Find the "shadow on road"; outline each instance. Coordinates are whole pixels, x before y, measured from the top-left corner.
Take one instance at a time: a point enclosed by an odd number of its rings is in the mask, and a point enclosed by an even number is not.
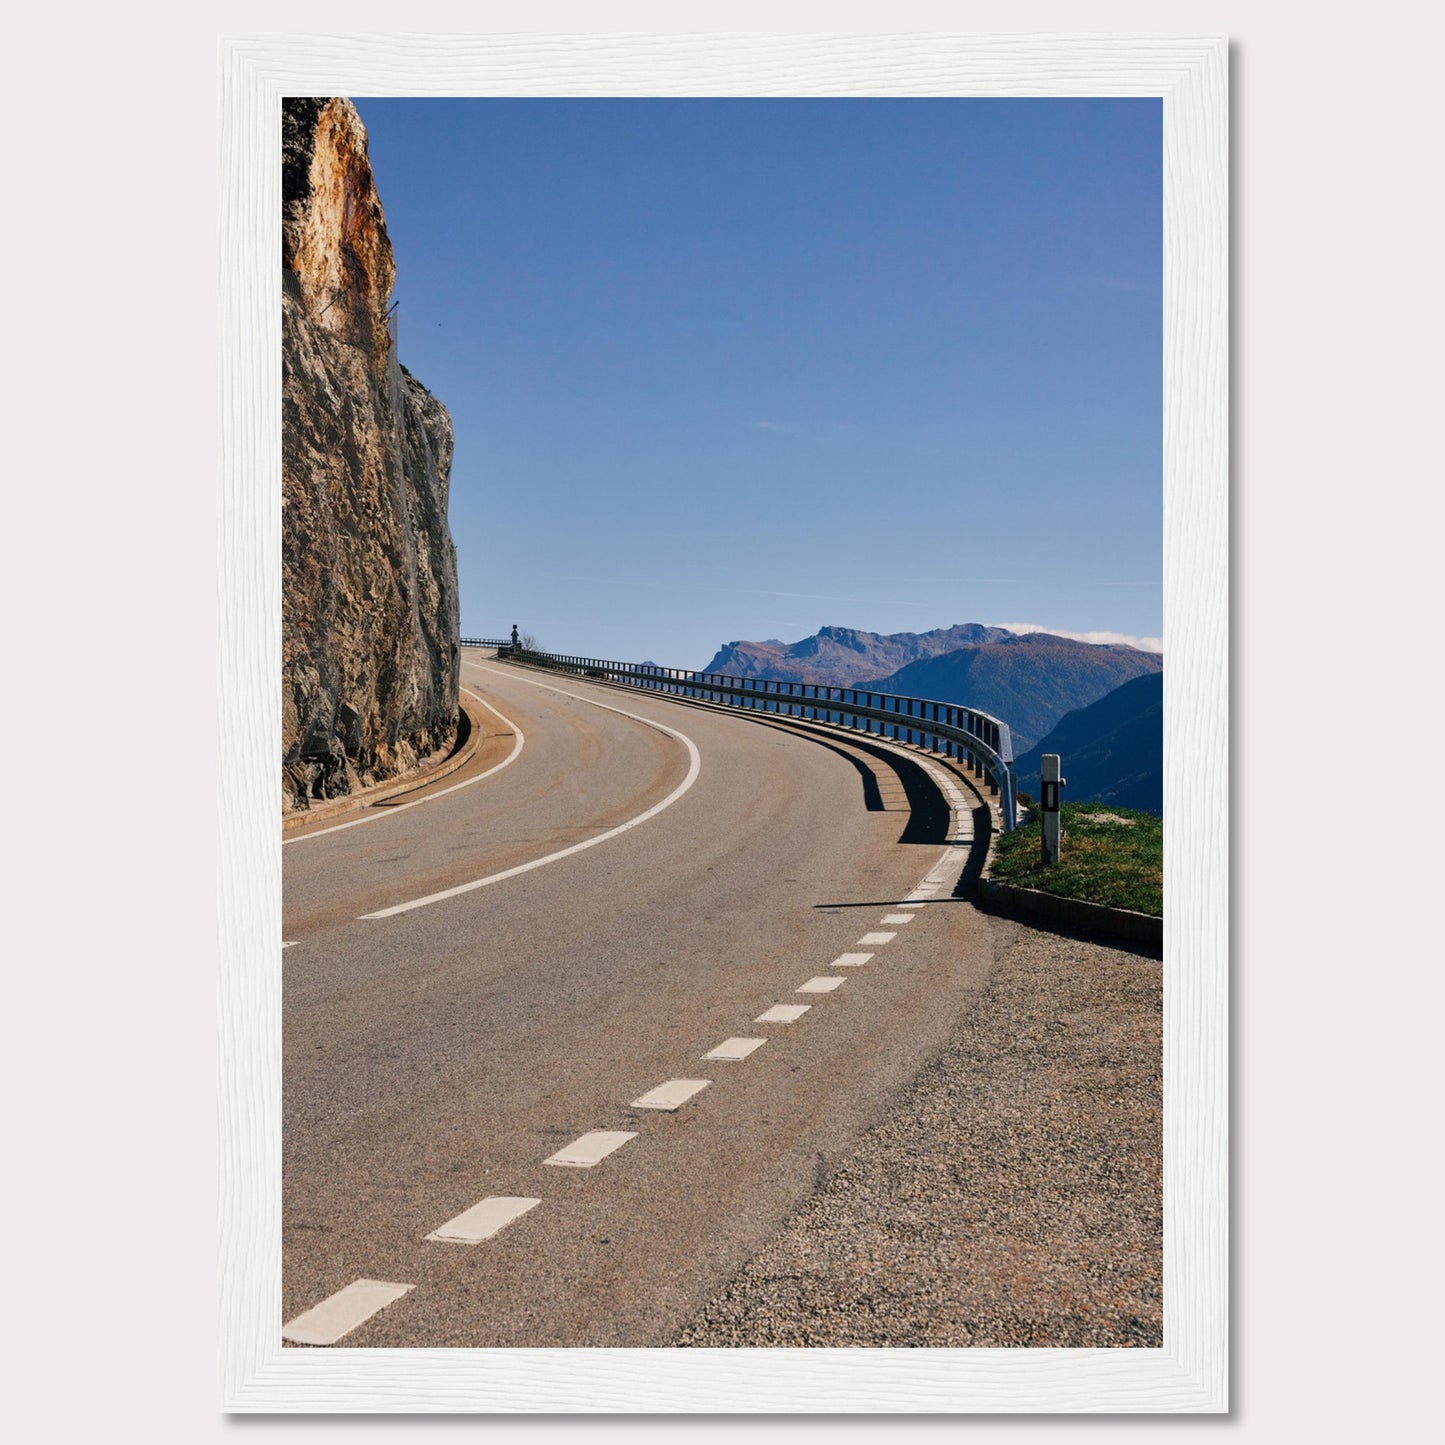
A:
[[[879,750],[879,756],[892,766],[904,789],[910,808],[909,820],[898,841],[902,844],[942,844],[948,841],[950,834],[951,811],[939,788],[919,764],[898,755]]]
[[[909,818],[898,840],[901,844],[943,844],[949,837],[950,809],[942,794],[919,764],[890,750],[872,745],[860,737],[845,747],[830,742],[813,731],[788,726],[788,719],[766,720],[761,717],[752,717],[758,723],[801,736],[847,760],[859,773],[863,789],[865,807],[870,811],[886,811],[876,774],[855,754],[862,751],[892,770],[902,786],[909,808]]]
[[[886,811],[877,779],[872,770],[859,758],[847,750],[809,734],[810,740],[844,758],[859,772],[863,789],[865,808],[869,811]]]
[[[992,817],[989,805],[981,803],[971,812],[974,843],[964,869],[953,890],[953,898],[961,900],[972,898],[986,862],[992,828]]]

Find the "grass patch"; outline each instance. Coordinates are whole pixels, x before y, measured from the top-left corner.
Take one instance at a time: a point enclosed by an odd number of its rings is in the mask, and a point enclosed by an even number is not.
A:
[[[1059,863],[1046,869],[1041,862],[1041,825],[1037,813],[1027,825],[1000,836],[990,877],[997,880],[1069,898],[1162,916],[1162,818],[1144,812],[1102,804],[1076,803],[1061,806],[1062,838]]]

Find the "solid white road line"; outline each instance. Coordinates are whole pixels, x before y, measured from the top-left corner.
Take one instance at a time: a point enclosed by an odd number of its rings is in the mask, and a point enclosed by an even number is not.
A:
[[[360,916],[364,920],[384,919],[461,895],[555,862],[614,838],[649,820],[671,806],[692,787],[700,771],[700,755],[694,742],[681,732],[655,721],[565,690],[533,682],[529,679],[517,679],[531,685],[582,701],[639,722],[676,738],[683,743],[689,753],[690,765],[686,777],[672,793],[651,808],[613,829],[548,855],[480,879]]]
[[[320,829],[283,840],[283,846],[299,843],[391,816],[407,809],[427,803],[485,780],[512,763],[523,750],[525,739],[521,729],[505,717],[487,701],[469,688],[462,688],[468,695],[492,712],[516,737],[511,753],[504,760],[478,775],[434,792],[410,802],[382,807],[375,805],[362,817],[326,828]]]
[[[879,946],[889,943],[897,936],[895,932],[869,932],[857,941],[859,947]]]
[[[412,1289],[413,1285],[359,1279],[283,1326],[282,1338],[296,1344],[319,1346],[331,1345],[378,1312]]]
[[[546,1164],[568,1167],[585,1168],[593,1166],[629,1141],[637,1136],[636,1132],[616,1131],[591,1131],[545,1160]]]
[[[753,1038],[731,1037],[702,1057],[711,1060],[743,1060],[767,1042],[766,1038]]]
[[[710,1085],[711,1080],[674,1079],[656,1087],[631,1102],[631,1107],[671,1111],[675,1111],[683,1104]]]
[[[855,967],[864,965],[875,956],[870,952],[850,952],[841,955],[828,966],[833,967]]]
[[[489,1238],[542,1201],[538,1199],[518,1197],[488,1197],[424,1237],[427,1241],[450,1242],[473,1244]]]
[[[886,925],[899,925],[911,922],[916,915],[909,913],[891,913],[884,916],[882,923]]]
[[[796,992],[815,993],[823,993],[832,991],[841,986],[847,980],[841,977],[815,976],[797,989]]]
[[[810,1009],[812,1005],[783,1005],[779,1004],[770,1008],[753,1021],[760,1023],[789,1023],[797,1020]]]

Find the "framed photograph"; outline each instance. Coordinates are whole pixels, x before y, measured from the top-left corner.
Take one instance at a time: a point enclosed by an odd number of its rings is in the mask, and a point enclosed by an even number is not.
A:
[[[220,856],[221,1403],[227,1412],[728,1413],[1219,1413],[1228,1409],[1228,41],[1216,35],[231,35],[221,41]],[[1096,830],[1154,839],[1147,891],[1068,897],[1006,871],[1009,833],[1056,864],[1062,848],[1094,857]],[[338,695],[347,670],[384,686]]]

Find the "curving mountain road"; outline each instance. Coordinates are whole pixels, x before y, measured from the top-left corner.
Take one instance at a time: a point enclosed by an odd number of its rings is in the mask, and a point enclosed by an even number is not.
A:
[[[642,1346],[664,1342],[783,1222],[933,1054],[986,980],[995,956],[988,919],[948,897],[965,855],[949,838],[971,824],[967,805],[955,820],[920,762],[871,742],[532,672],[468,652],[462,681],[504,720],[468,770],[367,814],[367,826],[323,826],[288,838],[284,852],[284,1324],[291,1343],[357,1346]],[[552,1160],[601,1132],[613,1148],[588,1166]],[[777,1005],[797,1018],[758,1020]],[[930,873],[944,886],[915,892]]]

